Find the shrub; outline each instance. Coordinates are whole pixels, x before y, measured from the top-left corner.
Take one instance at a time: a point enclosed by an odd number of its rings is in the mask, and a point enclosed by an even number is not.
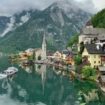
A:
[[[84,66],[82,70],[82,74],[85,78],[89,78],[93,76],[93,77],[96,76],[96,70],[92,68],[89,66]]]
[[[78,65],[82,64],[82,59],[81,55],[77,55],[74,59],[76,65]]]

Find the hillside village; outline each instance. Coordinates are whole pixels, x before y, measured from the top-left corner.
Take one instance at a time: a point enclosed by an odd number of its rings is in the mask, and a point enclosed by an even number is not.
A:
[[[90,81],[94,81],[101,89],[101,90],[105,92],[105,28],[94,27],[94,26],[91,20],[86,23],[86,24],[82,29],[79,34],[80,35],[76,35],[76,39],[75,40],[71,38],[70,42],[71,46],[66,46],[68,47],[62,50],[50,51],[48,48],[46,37],[47,37],[46,32],[43,32],[43,38],[41,42],[42,44],[39,49],[35,47],[31,48],[31,47],[25,50],[26,51],[21,51],[16,54],[11,55],[10,58],[11,62],[14,63],[19,62],[19,63],[23,68],[25,67],[32,66],[34,65],[37,71],[40,71],[42,65],[53,67],[53,71],[54,69],[57,73],[58,74],[69,77],[70,78],[73,80],[77,79],[81,81],[83,80],[83,81],[87,80]]]
[[[17,58],[18,58],[19,61],[22,61],[26,66],[30,64],[33,64],[33,60],[34,61],[38,63],[40,62],[42,64],[46,62],[52,62],[60,67],[63,66],[72,66],[76,68],[77,67],[78,69],[74,71],[78,73],[79,73],[80,77],[83,78],[88,79],[92,79],[98,82],[99,83],[101,83],[101,86],[105,86],[105,66],[105,37],[104,32],[105,34],[105,29],[103,28],[93,28],[92,24],[89,20],[86,25],[81,31],[78,39],[78,43],[77,46],[75,46],[73,45],[70,49],[70,47],[66,49],[61,51],[51,52],[47,50],[46,39],[45,33],[43,36],[42,44],[42,48],[35,48],[37,49],[30,48],[22,52],[19,52],[19,54],[14,56],[11,56],[13,62],[14,61],[18,59],[14,59]],[[79,52],[74,52],[73,49],[74,47],[79,50],[77,51]],[[86,70],[91,74],[85,74],[85,73]],[[91,69],[90,71],[88,70]],[[86,69],[85,71],[84,70],[85,69]]]
[[[80,46],[81,46],[80,44],[83,43],[84,45],[84,49],[82,53],[82,57],[86,56],[88,59],[91,65],[91,67],[94,67],[95,68],[99,66],[103,66],[105,62],[104,63],[104,58],[105,54],[104,56],[105,50],[105,29],[103,28],[93,28],[91,24],[88,24],[82,31],[79,37],[79,43],[78,51],[80,51]]]
[[[1,0],[0,3],[1,8],[0,11],[0,105],[7,105],[6,101],[9,105],[105,105],[105,0],[42,0],[13,0]]]
[[[82,42],[84,47],[83,49],[81,55],[82,53],[82,58],[84,58],[85,57],[88,61],[91,67],[94,68],[99,71],[99,76],[98,78],[100,83],[104,86],[105,86],[105,74],[104,76],[105,72],[105,29],[103,28],[93,28],[92,24],[93,23],[89,22],[85,25],[87,26],[82,30],[80,35],[79,36],[79,42],[78,51],[80,51],[80,47]]]

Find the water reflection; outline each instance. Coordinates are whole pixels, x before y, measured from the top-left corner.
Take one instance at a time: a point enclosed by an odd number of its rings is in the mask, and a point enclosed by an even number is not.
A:
[[[42,90],[44,95],[44,90],[46,79],[46,65],[39,65],[41,64],[37,65],[38,64],[31,66],[25,66],[21,65],[21,66],[27,73],[36,73],[40,75],[41,76]],[[33,71],[34,71],[35,72],[33,72]]]
[[[96,84],[92,82],[81,81],[75,80],[76,81],[71,81],[70,78],[67,77],[62,75],[58,75],[54,70],[57,70],[50,67],[46,67],[46,65],[35,65],[27,67],[20,66],[20,64],[18,65],[13,65],[16,66],[19,70],[19,72],[15,75],[2,81],[0,81],[0,105],[7,105],[8,102],[8,105],[104,105],[105,100],[103,95],[102,94],[99,90]],[[10,64],[5,64],[5,59],[3,64],[3,62],[2,61],[3,66],[1,69],[1,70],[5,69],[10,66],[12,65]]]
[[[81,81],[76,81],[77,85],[76,83],[75,86],[78,92],[78,99],[81,103],[85,103],[87,105],[104,105],[105,100],[105,96],[104,96],[95,82],[89,81],[87,81],[83,82],[85,81],[79,82]]]

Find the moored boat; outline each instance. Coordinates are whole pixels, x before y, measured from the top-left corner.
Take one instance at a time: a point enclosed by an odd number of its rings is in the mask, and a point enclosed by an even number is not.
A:
[[[0,73],[0,80],[3,79],[7,78],[7,75],[3,73]]]
[[[4,71],[4,75],[5,74],[8,76],[15,74],[17,71],[18,73],[18,69],[14,67],[9,67],[8,69]]]

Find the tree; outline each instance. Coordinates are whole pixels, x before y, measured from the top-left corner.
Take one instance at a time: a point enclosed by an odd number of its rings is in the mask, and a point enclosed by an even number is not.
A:
[[[28,60],[33,60],[33,56],[28,56]]]
[[[84,66],[82,70],[82,74],[85,78],[89,78],[93,76],[93,77],[96,76],[96,70],[92,68],[89,66]]]
[[[74,60],[76,65],[80,65],[82,63],[82,59],[81,55],[76,55],[78,56],[75,56]]]
[[[71,36],[69,41],[68,44],[69,47],[72,47],[73,44],[77,44],[78,42],[78,36],[80,35],[76,34]]]
[[[80,52],[78,53],[82,54],[84,49],[84,42],[81,42],[80,45]]]
[[[103,9],[103,10],[99,12],[95,15],[93,16],[91,20],[94,27],[103,28],[105,28],[105,9]]]

